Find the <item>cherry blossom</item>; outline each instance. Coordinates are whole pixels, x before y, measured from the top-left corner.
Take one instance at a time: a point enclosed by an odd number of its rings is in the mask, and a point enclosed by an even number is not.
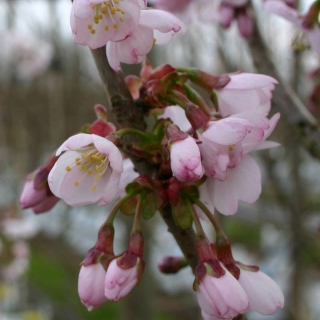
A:
[[[121,154],[118,148],[110,141],[102,137],[92,134],[77,134],[64,142],[57,152],[60,157],[51,171],[48,178],[50,188],[53,193],[70,205],[74,206],[78,206],[97,202],[101,205],[105,205],[111,202],[117,194],[121,174],[123,170],[123,163]]]
[[[71,11],[70,20],[72,31],[74,36],[74,40],[77,44],[86,45],[93,49],[101,47],[107,44],[108,41],[120,41],[125,39],[135,27],[137,25],[141,10],[139,2],[136,0],[120,0],[114,1],[92,0],[74,0]]]
[[[261,172],[256,162],[248,153],[253,150],[271,148],[280,145],[271,141],[265,141],[273,131],[279,119],[280,115],[276,114],[269,120],[263,115],[257,112],[236,114],[231,117],[246,120],[251,126],[251,132],[245,133],[244,128],[228,132],[229,128],[222,123],[219,130],[213,131],[199,136],[202,142],[199,146],[202,157],[202,163],[205,169],[205,172],[208,177],[205,183],[207,189],[207,193],[212,196],[210,202],[210,197],[206,200],[213,205],[222,213],[228,215],[235,214],[238,209],[238,201],[241,200],[248,203],[253,203],[259,198],[261,191]],[[230,141],[238,141],[231,145]],[[214,142],[219,141],[220,143]]]
[[[231,80],[227,85],[220,89],[215,91],[218,97],[219,109],[220,112],[223,117],[237,113],[253,111],[262,113],[266,115],[270,112],[272,93],[277,83],[275,79],[269,76],[259,74],[239,73],[240,74],[229,75]]]
[[[79,274],[78,285],[78,291],[81,301],[88,309],[90,311],[98,307],[102,304],[107,301],[107,299],[104,294],[104,281],[106,274],[106,272],[103,267],[100,263],[95,263],[97,264],[93,264],[86,266],[82,266]]]
[[[225,274],[217,278],[207,274],[200,280],[197,292],[197,296],[199,304],[205,319],[231,319],[239,314],[249,310],[249,301],[245,292],[235,278],[226,270]]]
[[[263,315],[273,315],[276,311],[277,307],[283,308],[284,304],[284,296],[281,290],[274,280],[261,271],[255,272],[248,270],[243,269],[245,268],[241,268],[240,276],[238,281],[248,296],[250,303],[250,309],[251,309]]]

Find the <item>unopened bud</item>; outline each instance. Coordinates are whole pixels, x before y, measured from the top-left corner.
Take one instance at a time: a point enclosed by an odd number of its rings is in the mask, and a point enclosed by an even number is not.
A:
[[[188,265],[187,260],[183,257],[166,256],[158,263],[158,267],[161,272],[165,274],[174,274],[178,272],[182,269],[186,267]]]

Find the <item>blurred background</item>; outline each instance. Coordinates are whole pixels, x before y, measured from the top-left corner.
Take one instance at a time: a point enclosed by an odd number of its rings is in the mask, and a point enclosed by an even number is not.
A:
[[[80,301],[77,292],[77,282],[79,266],[89,248],[94,245],[99,227],[103,223],[109,208],[92,206],[71,209],[61,202],[48,213],[36,215],[30,210],[22,211],[19,207],[19,198],[26,175],[44,162],[65,139],[79,130],[81,126],[94,120],[93,106],[97,103],[106,104],[106,98],[89,49],[74,44],[69,24],[71,3],[67,0],[1,0],[0,5],[0,284],[0,320],[154,320],[201,320],[195,295],[192,290],[193,276],[189,268],[176,275],[166,276],[159,273],[156,263],[165,255],[180,255],[179,250],[161,219],[156,217],[144,225],[148,245],[145,256],[147,266],[143,280],[128,297],[118,303],[107,303],[100,308],[89,313]],[[263,192],[259,200],[253,205],[242,204],[237,215],[233,217],[218,217],[231,241],[235,258],[247,264],[257,264],[279,284],[286,296],[286,307],[273,316],[264,317],[253,312],[247,314],[248,320],[320,320],[320,249],[320,163],[298,145],[292,130],[281,120],[271,139],[283,145],[269,151],[261,151],[254,155],[263,173]],[[178,35],[171,44],[165,47],[155,46],[149,58],[155,66],[164,63],[180,66],[198,67],[214,74],[238,71],[254,72],[250,50],[245,40],[241,39],[235,26],[224,32],[214,22],[204,22],[201,18],[190,23],[188,33],[183,37]],[[302,46],[302,50],[296,51],[297,43],[301,44],[301,34],[290,24],[279,18],[270,16],[261,11],[261,1],[253,2],[266,41],[271,49],[283,80],[291,84],[312,113],[319,119],[320,113],[319,99],[315,99],[315,72],[319,67],[319,56]],[[132,218],[119,216],[116,222],[116,254],[125,249]],[[125,66],[125,73],[139,73],[139,66]],[[312,1],[304,0],[300,3],[301,12],[305,12]]]

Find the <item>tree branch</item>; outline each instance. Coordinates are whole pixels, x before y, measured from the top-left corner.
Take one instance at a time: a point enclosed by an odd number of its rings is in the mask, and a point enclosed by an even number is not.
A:
[[[91,50],[93,56],[98,70],[106,91],[109,102],[108,107],[110,111],[114,114],[120,128],[131,128],[138,129],[142,131],[146,131],[145,114],[144,109],[136,104],[132,98],[131,94],[126,85],[122,73],[117,73],[110,67],[106,56],[105,47],[94,50]],[[168,229],[173,235],[193,270],[197,263],[195,252],[195,235],[193,229],[183,230],[174,223],[170,205],[167,205],[161,212],[161,214],[168,227]],[[131,147],[139,138],[133,135],[126,135],[124,142],[124,150],[134,163],[136,169],[141,175],[145,175],[156,178],[156,171],[154,167],[146,161],[139,159],[137,159],[131,151]]]
[[[297,142],[316,158],[320,159],[320,129],[318,121],[315,119],[289,84],[287,84],[282,80],[279,84],[274,92],[273,99],[275,103],[274,110],[281,112],[285,121],[287,122],[287,129],[291,131]],[[255,25],[253,34],[248,42],[252,57],[253,62],[257,70],[263,74],[267,74],[277,79],[281,79],[281,77],[274,63],[271,58],[271,54],[256,24]]]

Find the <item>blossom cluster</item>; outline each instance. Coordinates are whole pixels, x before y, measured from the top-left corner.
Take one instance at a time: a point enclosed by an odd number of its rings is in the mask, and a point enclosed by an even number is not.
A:
[[[70,22],[75,42],[78,44],[88,46],[93,50],[106,45],[106,52],[109,63],[114,70],[120,70],[120,62],[131,64],[142,62],[143,58],[150,52],[154,44],[166,44],[171,41],[175,33],[185,33],[185,26],[180,20],[170,13],[160,10],[152,9],[147,7],[147,1],[139,0],[74,0],[71,12]]]
[[[53,206],[43,205],[53,197],[55,204],[60,198],[73,207],[96,203],[101,207],[116,201],[105,222],[100,229],[95,246],[89,250],[80,270],[78,291],[82,302],[90,311],[108,300],[117,301],[127,295],[142,277],[144,268],[143,252],[144,242],[140,224],[141,219],[149,220],[159,211],[170,204],[175,223],[182,229],[195,227],[197,236],[195,249],[198,259],[194,286],[204,320],[231,319],[251,308],[264,315],[273,314],[284,302],[283,294],[275,282],[256,267],[245,265],[233,259],[230,245],[214,215],[214,208],[227,216],[237,213],[239,200],[249,203],[256,202],[261,192],[261,173],[256,161],[249,153],[254,150],[277,147],[278,143],[267,140],[279,120],[279,113],[269,117],[272,94],[277,81],[271,77],[257,74],[238,73],[227,75],[214,76],[198,69],[180,68],[164,65],[154,68],[145,59],[140,76],[127,76],[126,81],[134,99],[144,105],[147,115],[155,119],[154,127],[149,133],[130,128],[117,130],[113,124],[108,122],[105,108],[100,105],[94,106],[98,119],[91,124],[83,127],[81,132],[67,139],[45,165],[29,175],[20,201],[24,208],[32,208],[37,213],[39,204],[48,210]],[[113,249],[114,229],[113,224],[116,214],[120,211],[127,215],[135,215],[127,251],[116,255]],[[134,134],[138,139],[130,147],[130,154],[133,158],[148,162],[154,169],[152,177],[140,175],[134,171],[134,163],[124,156],[123,137]],[[208,242],[199,218],[211,221],[217,236],[214,245]],[[160,267],[163,271],[184,268],[187,263],[176,263],[176,259],[168,259],[166,268]],[[208,94],[208,103],[189,83],[202,87]]]

